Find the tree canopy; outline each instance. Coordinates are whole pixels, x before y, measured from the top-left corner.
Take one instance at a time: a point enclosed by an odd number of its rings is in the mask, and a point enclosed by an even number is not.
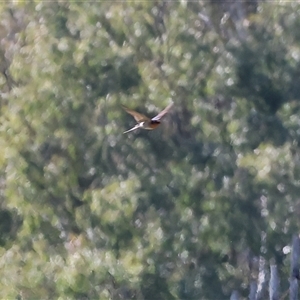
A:
[[[233,290],[237,290],[243,299],[248,298],[250,281],[258,279],[258,261],[260,257],[277,263],[283,291],[288,285],[291,236],[299,231],[300,193],[300,91],[299,78],[300,62],[299,3],[255,1],[235,2],[209,1],[35,1],[0,2],[0,25],[1,146],[0,159],[0,267],[1,299],[198,299],[228,299]],[[175,105],[159,127],[152,131],[139,130],[122,135],[135,121],[122,108],[122,104],[153,117],[172,101]]]

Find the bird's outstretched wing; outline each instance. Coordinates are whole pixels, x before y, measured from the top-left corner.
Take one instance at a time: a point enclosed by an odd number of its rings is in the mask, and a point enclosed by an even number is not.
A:
[[[128,108],[124,106],[122,106],[125,111],[134,117],[134,119],[138,122],[146,121],[150,121],[150,119],[146,116],[142,114]]]
[[[162,111],[156,116],[152,118],[152,120],[157,121],[158,121],[167,114],[170,109],[173,105],[173,102],[171,103]]]
[[[136,125],[132,128],[122,133],[124,134],[135,130],[139,128],[140,127],[138,123],[137,125]]]

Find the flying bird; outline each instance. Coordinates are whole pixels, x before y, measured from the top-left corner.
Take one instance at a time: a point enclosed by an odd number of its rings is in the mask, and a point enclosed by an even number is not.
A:
[[[148,130],[152,130],[159,126],[161,122],[160,120],[165,116],[173,105],[173,102],[170,104],[162,111],[156,116],[151,119],[144,115],[128,108],[124,106],[123,107],[126,112],[133,116],[137,123],[134,127],[124,132],[124,134],[137,129],[140,128]]]

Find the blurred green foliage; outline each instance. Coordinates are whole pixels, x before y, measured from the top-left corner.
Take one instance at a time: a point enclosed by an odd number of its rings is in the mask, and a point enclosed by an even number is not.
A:
[[[41,1],[1,2],[0,41],[1,130],[0,177],[0,267],[0,299],[228,299],[233,289],[246,299],[250,281],[258,276],[257,266],[252,263],[259,256],[275,260],[284,279],[282,285],[287,286],[289,255],[282,250],[290,243],[292,234],[299,232],[300,153],[299,78],[300,63],[299,4],[257,1],[242,2],[136,1],[107,2]],[[134,120],[121,109],[122,104],[153,116],[172,100],[175,106],[156,131],[136,131],[123,136],[123,131],[134,124]]]

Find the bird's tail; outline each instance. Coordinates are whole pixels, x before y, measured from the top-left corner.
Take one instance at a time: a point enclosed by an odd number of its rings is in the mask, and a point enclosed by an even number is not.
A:
[[[138,123],[137,125],[136,125],[132,128],[122,133],[124,134],[135,130],[139,128],[140,127]]]

